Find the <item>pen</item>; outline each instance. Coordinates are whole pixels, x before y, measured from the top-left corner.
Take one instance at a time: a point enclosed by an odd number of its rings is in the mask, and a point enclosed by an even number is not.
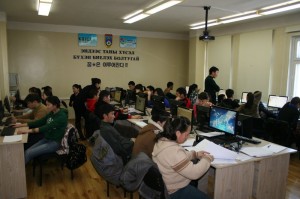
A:
[[[271,145],[266,146],[269,148],[270,148]]]

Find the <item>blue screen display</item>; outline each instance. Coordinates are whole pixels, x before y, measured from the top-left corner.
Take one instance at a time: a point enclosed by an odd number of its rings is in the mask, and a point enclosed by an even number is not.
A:
[[[235,129],[236,127],[237,116],[237,112],[235,111],[230,110],[218,107],[212,106],[210,110],[210,113],[209,126],[216,129],[226,133],[232,134],[234,135],[236,131]]]

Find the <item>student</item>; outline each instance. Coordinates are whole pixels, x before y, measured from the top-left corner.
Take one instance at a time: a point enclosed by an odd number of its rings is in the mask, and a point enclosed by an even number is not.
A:
[[[96,91],[98,93],[100,90],[101,83],[101,79],[97,78],[91,78],[91,85],[88,85],[84,87],[81,91],[79,95],[80,103],[80,105],[81,107],[87,107],[85,105],[87,99],[91,94],[92,92]],[[86,110],[86,108],[85,108],[85,112]],[[93,90],[95,91],[92,91]]]
[[[274,118],[274,119],[276,118],[275,114],[274,114],[267,109],[261,101],[259,103],[259,114],[261,118]],[[256,94],[257,92],[261,92],[259,91],[255,91],[254,94]]]
[[[81,85],[77,84],[74,84],[72,87],[73,93],[70,97],[69,106],[72,107],[73,107],[75,114],[75,126],[77,129],[81,140],[83,140],[85,139],[82,131],[81,120],[81,119],[84,115],[85,107],[80,103],[80,99]]]
[[[191,102],[189,98],[187,98],[186,93],[186,89],[182,87],[181,87],[177,89],[176,92],[176,100],[179,101],[183,101],[185,106],[188,108],[192,108],[192,106]]]
[[[25,151],[25,165],[34,158],[44,154],[55,152],[60,147],[61,139],[63,138],[67,125],[68,119],[67,114],[65,109],[60,109],[60,101],[58,97],[54,96],[51,96],[46,99],[46,105],[49,112],[46,116],[36,121],[23,124],[16,124],[13,126],[17,128],[20,127],[24,127],[28,126],[30,128],[27,130],[18,130],[18,134],[35,133],[43,133],[45,137],[33,145]]]
[[[167,85],[167,87],[164,91],[165,96],[169,99],[174,99],[177,97],[175,95],[170,92],[173,90],[174,83],[172,82],[168,82]]]
[[[199,88],[198,90],[198,86],[197,84],[193,84],[189,86],[189,88],[187,96],[190,100],[193,106],[196,102],[198,97]]]
[[[184,143],[187,139],[189,135],[191,128],[191,123],[187,118],[183,117],[178,117],[173,120],[169,119],[164,126],[164,131],[158,134],[155,139],[156,141],[153,151],[152,156],[153,161],[158,165],[159,170],[162,175],[165,184],[170,198],[180,198],[203,199],[209,198],[203,193],[195,187],[190,185],[191,180],[194,180],[198,179],[206,173],[209,168],[211,163],[214,159],[212,155],[210,155],[206,152],[202,151],[197,152],[193,151],[186,151],[180,144]],[[190,160],[197,159],[201,160],[195,164]]]
[[[154,140],[157,134],[163,131],[163,127],[166,121],[170,116],[170,114],[165,111],[160,111],[162,112],[157,112],[150,117],[152,118],[148,121],[148,125],[147,125],[141,129],[134,143],[134,145],[132,153],[133,156],[136,156],[138,153],[143,152],[149,156],[149,158],[152,158],[152,154],[154,145],[155,144],[155,140]]]
[[[259,105],[261,98],[262,94],[259,90],[258,92],[254,94],[251,92],[250,91],[247,95],[247,101],[246,103],[242,105],[238,108],[236,110],[246,115],[249,115],[256,118],[260,118],[259,111]]]
[[[100,133],[104,140],[110,145],[113,150],[115,154],[119,155],[122,159],[124,165],[128,162],[131,157],[133,142],[128,138],[122,137],[118,131],[112,126],[113,123],[115,118],[114,111],[114,107],[109,104],[104,104],[100,106],[96,106],[95,110],[95,114],[101,119],[100,129]]]
[[[296,130],[298,122],[299,117],[300,115],[299,111],[300,105],[300,98],[298,97],[293,97],[291,101],[286,103],[280,110],[278,115],[278,119],[281,120],[288,122],[289,126],[291,130],[292,131]]]
[[[235,109],[239,107],[239,106],[238,102],[234,100],[233,95],[234,97],[234,90],[230,89],[228,89],[225,91],[226,95],[227,98],[223,100],[221,104],[219,104],[219,106],[231,109]]]
[[[209,75],[206,77],[205,82],[205,89],[204,91],[208,93],[210,97],[212,103],[215,104],[216,104],[216,92],[219,92],[220,88],[216,83],[214,80],[214,78],[216,78],[218,76],[219,70],[217,67],[213,66],[209,69]]]
[[[165,96],[164,93],[161,88],[156,88],[154,92],[154,95],[160,96],[164,98],[164,104],[165,108],[170,108],[170,104],[168,100]]]
[[[44,86],[46,87],[42,87],[42,103],[46,105],[46,101],[47,97],[53,96],[52,89],[52,87],[48,86]]]
[[[98,90],[92,89],[89,92],[89,93],[86,100],[86,109],[90,112],[94,112],[95,108],[95,105],[98,100],[99,96],[98,98]]]
[[[197,119],[197,106],[200,106],[209,107],[213,105],[210,101],[209,103],[209,97],[207,93],[205,92],[201,92],[198,96],[198,98],[196,102],[193,107],[194,113],[195,122]]]
[[[128,84],[129,91],[130,90],[134,91],[135,89],[135,82],[134,81],[129,81]]]
[[[42,94],[41,89],[35,87],[31,87],[31,89],[30,87],[28,91],[30,95],[31,94],[35,94],[39,95],[39,96],[42,100]]]
[[[220,94],[219,96],[218,94],[218,99],[217,106],[222,106],[220,105],[224,102],[222,101],[226,99],[226,98],[225,94]]]
[[[154,94],[154,90],[155,90],[153,86],[149,85],[150,86],[147,86],[145,91],[143,92],[147,94],[147,107],[150,107],[150,109],[153,105],[152,101],[152,97]]]

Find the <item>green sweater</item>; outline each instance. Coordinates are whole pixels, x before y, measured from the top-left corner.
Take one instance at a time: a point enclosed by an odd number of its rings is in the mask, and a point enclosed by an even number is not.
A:
[[[56,113],[50,112],[44,117],[40,119],[33,122],[29,122],[28,125],[30,129],[33,128],[39,128],[39,132],[44,134],[46,139],[53,140],[59,142],[60,142],[64,135],[68,121],[68,118],[66,110],[62,109],[61,109]]]

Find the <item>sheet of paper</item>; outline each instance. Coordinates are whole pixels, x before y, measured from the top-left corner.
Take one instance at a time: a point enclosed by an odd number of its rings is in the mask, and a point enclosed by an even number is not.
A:
[[[5,143],[6,141],[6,143],[9,142],[17,142],[22,140],[22,135],[15,135],[11,136],[4,136],[3,142]]]
[[[281,152],[282,151],[286,149],[287,147],[282,146],[275,144],[271,143],[266,145],[260,148],[264,148],[262,149],[275,153]]]
[[[224,159],[235,160],[238,154],[237,153],[227,149],[212,142],[207,140],[208,139],[205,139],[203,140],[195,146],[193,147],[186,147],[185,149],[189,150],[202,151],[206,151],[213,155],[215,159]]]
[[[214,137],[219,135],[223,135],[225,133],[221,132],[212,132],[206,133],[196,130],[197,134],[205,137]]]
[[[194,137],[193,139],[189,139],[184,142],[185,143],[179,144],[183,147],[192,147],[195,140]]]
[[[240,150],[240,152],[242,152],[250,156],[255,157],[259,157],[270,156],[274,153],[270,151],[268,151],[266,150],[261,147],[242,147]]]
[[[243,153],[239,153],[236,159],[236,160],[240,161],[244,161],[249,160],[255,158],[253,157],[252,157]]]
[[[137,124],[136,125],[142,128],[148,124],[142,121],[137,121],[133,123]]]

